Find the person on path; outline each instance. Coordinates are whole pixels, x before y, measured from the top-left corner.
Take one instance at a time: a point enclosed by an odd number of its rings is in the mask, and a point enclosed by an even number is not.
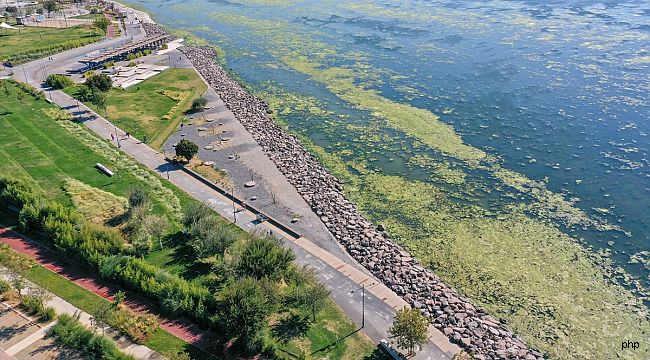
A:
[[[111,133],[111,141],[114,141],[115,139],[114,135]]]

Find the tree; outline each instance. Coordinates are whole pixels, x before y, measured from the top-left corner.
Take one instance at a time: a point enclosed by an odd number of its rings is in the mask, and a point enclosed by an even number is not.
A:
[[[415,348],[427,342],[427,330],[429,323],[428,319],[417,309],[411,309],[404,307],[403,309],[397,312],[393,324],[388,331],[389,335],[396,340],[398,346],[408,350],[410,355],[415,354]]]
[[[92,23],[94,24],[92,25],[101,30],[105,33],[107,32],[107,29],[110,24],[110,21],[104,16],[103,16],[96,18],[96,20]]]
[[[266,325],[268,317],[271,312],[271,308],[258,283],[255,279],[249,278],[245,278],[224,289],[220,295],[220,299],[218,305],[218,314],[221,324],[228,335],[232,337],[238,337],[239,341],[245,344],[254,339],[260,330]]]
[[[198,146],[194,142],[184,139],[177,144],[175,149],[176,153],[176,156],[184,158],[189,162],[198,152]]]
[[[192,112],[196,112],[200,111],[203,107],[207,105],[208,102],[206,98],[202,96],[193,100],[191,106],[191,110]]]
[[[294,285],[293,296],[292,300],[296,303],[295,304],[310,311],[312,315],[312,320],[316,322],[316,315],[326,304],[330,292],[317,278],[314,271],[305,267],[303,267],[297,270],[299,274]]]
[[[213,212],[206,203],[191,203],[186,209],[184,214],[183,223],[185,230],[189,233],[191,229],[192,225],[198,222],[204,218],[211,216]]]
[[[48,0],[44,2],[43,5],[45,9],[48,13],[48,17],[49,17],[51,13],[57,11],[59,8],[59,4],[54,0]]]
[[[7,6],[5,9],[6,13],[11,14],[13,16],[17,16],[18,10],[19,9],[15,6]]]
[[[236,241],[237,237],[235,233],[228,227],[219,223],[217,219],[213,216],[202,218],[202,219],[192,225],[189,232],[192,239],[192,245],[198,257],[205,258],[219,254],[223,255],[228,247]]]
[[[93,104],[99,108],[104,110],[104,113],[107,118],[107,98],[106,94],[100,91],[96,88],[91,88],[90,98],[89,101]]]
[[[103,336],[105,335],[105,331],[115,310],[114,305],[109,303],[103,303],[97,310],[94,315],[92,319],[94,329],[95,328],[101,328]]]
[[[243,276],[248,276],[260,279],[265,277],[274,280],[279,280],[286,274],[289,267],[295,258],[293,252],[289,249],[282,247],[278,240],[270,237],[255,237],[246,245],[236,266],[237,272]]]
[[[138,207],[142,207],[147,209],[147,210],[151,208],[151,200],[148,193],[140,187],[135,187],[130,190],[128,197],[128,203],[130,210]]]
[[[112,87],[112,79],[105,74],[92,74],[86,79],[85,84],[88,87],[92,89],[96,89],[102,92],[108,92]]]

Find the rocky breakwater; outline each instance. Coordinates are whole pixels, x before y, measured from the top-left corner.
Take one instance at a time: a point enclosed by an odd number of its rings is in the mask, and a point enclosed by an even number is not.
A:
[[[529,348],[500,322],[458,294],[396,244],[392,242],[381,226],[377,228],[364,218],[344,195],[342,184],[332,175],[304,148],[296,137],[284,131],[269,118],[269,106],[261,100],[249,94],[237,83],[215,62],[216,52],[210,47],[184,47],[180,48],[219,95],[229,108],[255,139],[280,170],[295,187],[336,238],[356,260],[387,286],[399,295],[413,307],[420,309],[431,321],[434,326],[439,329],[452,341],[474,354],[476,359],[544,359],[539,351]]]
[[[168,41],[172,41],[176,39],[176,37],[169,35],[165,29],[155,23],[141,22],[141,24],[145,32],[146,36],[150,37],[151,36],[167,34],[168,35],[167,40]]]

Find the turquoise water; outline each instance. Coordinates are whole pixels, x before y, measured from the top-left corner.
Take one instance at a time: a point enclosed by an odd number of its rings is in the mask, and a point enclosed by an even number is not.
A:
[[[153,14],[158,23],[177,29],[185,29],[222,47],[226,53],[227,65],[257,92],[282,94],[286,91],[307,97],[319,111],[304,111],[283,116],[292,129],[311,138],[314,143],[348,160],[364,159],[372,170],[444,186],[452,194],[462,193],[458,201],[478,202],[491,209],[512,199],[503,192],[489,192],[495,179],[481,170],[469,169],[467,162],[440,153],[335,94],[323,84],[282,57],[304,55],[334,69],[353,69],[356,82],[390,100],[428,110],[455,129],[465,142],[494,156],[505,167],[535,180],[546,181],[548,189],[577,201],[575,205],[593,217],[605,219],[621,231],[599,231],[587,226],[564,227],[566,231],[597,249],[610,249],[612,259],[645,285],[650,284],[650,262],[631,261],[631,255],[650,260],[650,234],[650,36],[650,5],[645,1],[406,1],[320,1],[228,0],[152,1],[131,2]],[[436,176],[430,167],[416,167],[408,160],[420,155],[447,161],[452,168],[465,169],[473,191],[466,191]],[[524,202],[533,201],[525,194],[517,194]]]

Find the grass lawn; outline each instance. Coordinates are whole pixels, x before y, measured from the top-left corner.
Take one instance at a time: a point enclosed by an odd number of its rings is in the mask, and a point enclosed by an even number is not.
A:
[[[105,35],[101,31],[89,26],[79,26],[61,29],[57,28],[27,27],[21,27],[19,31],[15,30],[3,30],[0,39],[0,61],[17,64],[31,60],[47,56],[58,52],[72,48],[82,46],[100,39]]]
[[[168,69],[162,73],[146,80],[125,90],[114,88],[108,93],[107,104],[108,119],[122,129],[141,139],[146,135],[148,144],[153,148],[159,149],[174,130],[176,130],[185,115],[185,111],[189,109],[193,100],[201,96],[208,88],[193,69]],[[81,84],[65,89],[66,93],[75,96]],[[97,110],[92,104],[86,104]]]
[[[162,203],[177,202],[180,209],[195,201],[179,189],[145,169],[79,124],[64,120],[60,122],[45,114],[55,108],[43,100],[37,100],[21,91],[17,86],[5,81],[0,81],[0,115],[0,174],[9,174],[34,180],[46,195],[72,207],[71,197],[64,189],[66,179],[73,178],[91,186],[125,198],[132,187],[139,186],[151,193],[156,205],[153,212],[166,215],[171,222],[172,234],[165,242],[165,249],[160,249],[156,243],[154,250],[146,256],[146,260],[193,281],[200,281],[210,272],[196,260],[184,237],[177,236],[178,220]],[[318,316],[318,321],[303,332],[300,337],[289,337],[280,334],[275,337],[287,353],[312,352],[320,350],[315,356],[319,358],[340,359],[360,359],[373,356],[375,347],[366,337],[359,333],[354,334],[337,344],[337,340],[353,332],[357,327],[331,302]],[[73,304],[90,313],[104,300],[44,268],[33,268],[29,274],[30,280],[42,285]],[[185,343],[160,330],[147,345],[159,351],[186,347]],[[118,171],[119,177],[108,178],[93,167],[98,162]],[[16,218],[0,211],[0,221],[6,225],[16,225]],[[242,237],[246,233],[231,225]],[[200,359],[202,355],[197,353],[192,356]]]

